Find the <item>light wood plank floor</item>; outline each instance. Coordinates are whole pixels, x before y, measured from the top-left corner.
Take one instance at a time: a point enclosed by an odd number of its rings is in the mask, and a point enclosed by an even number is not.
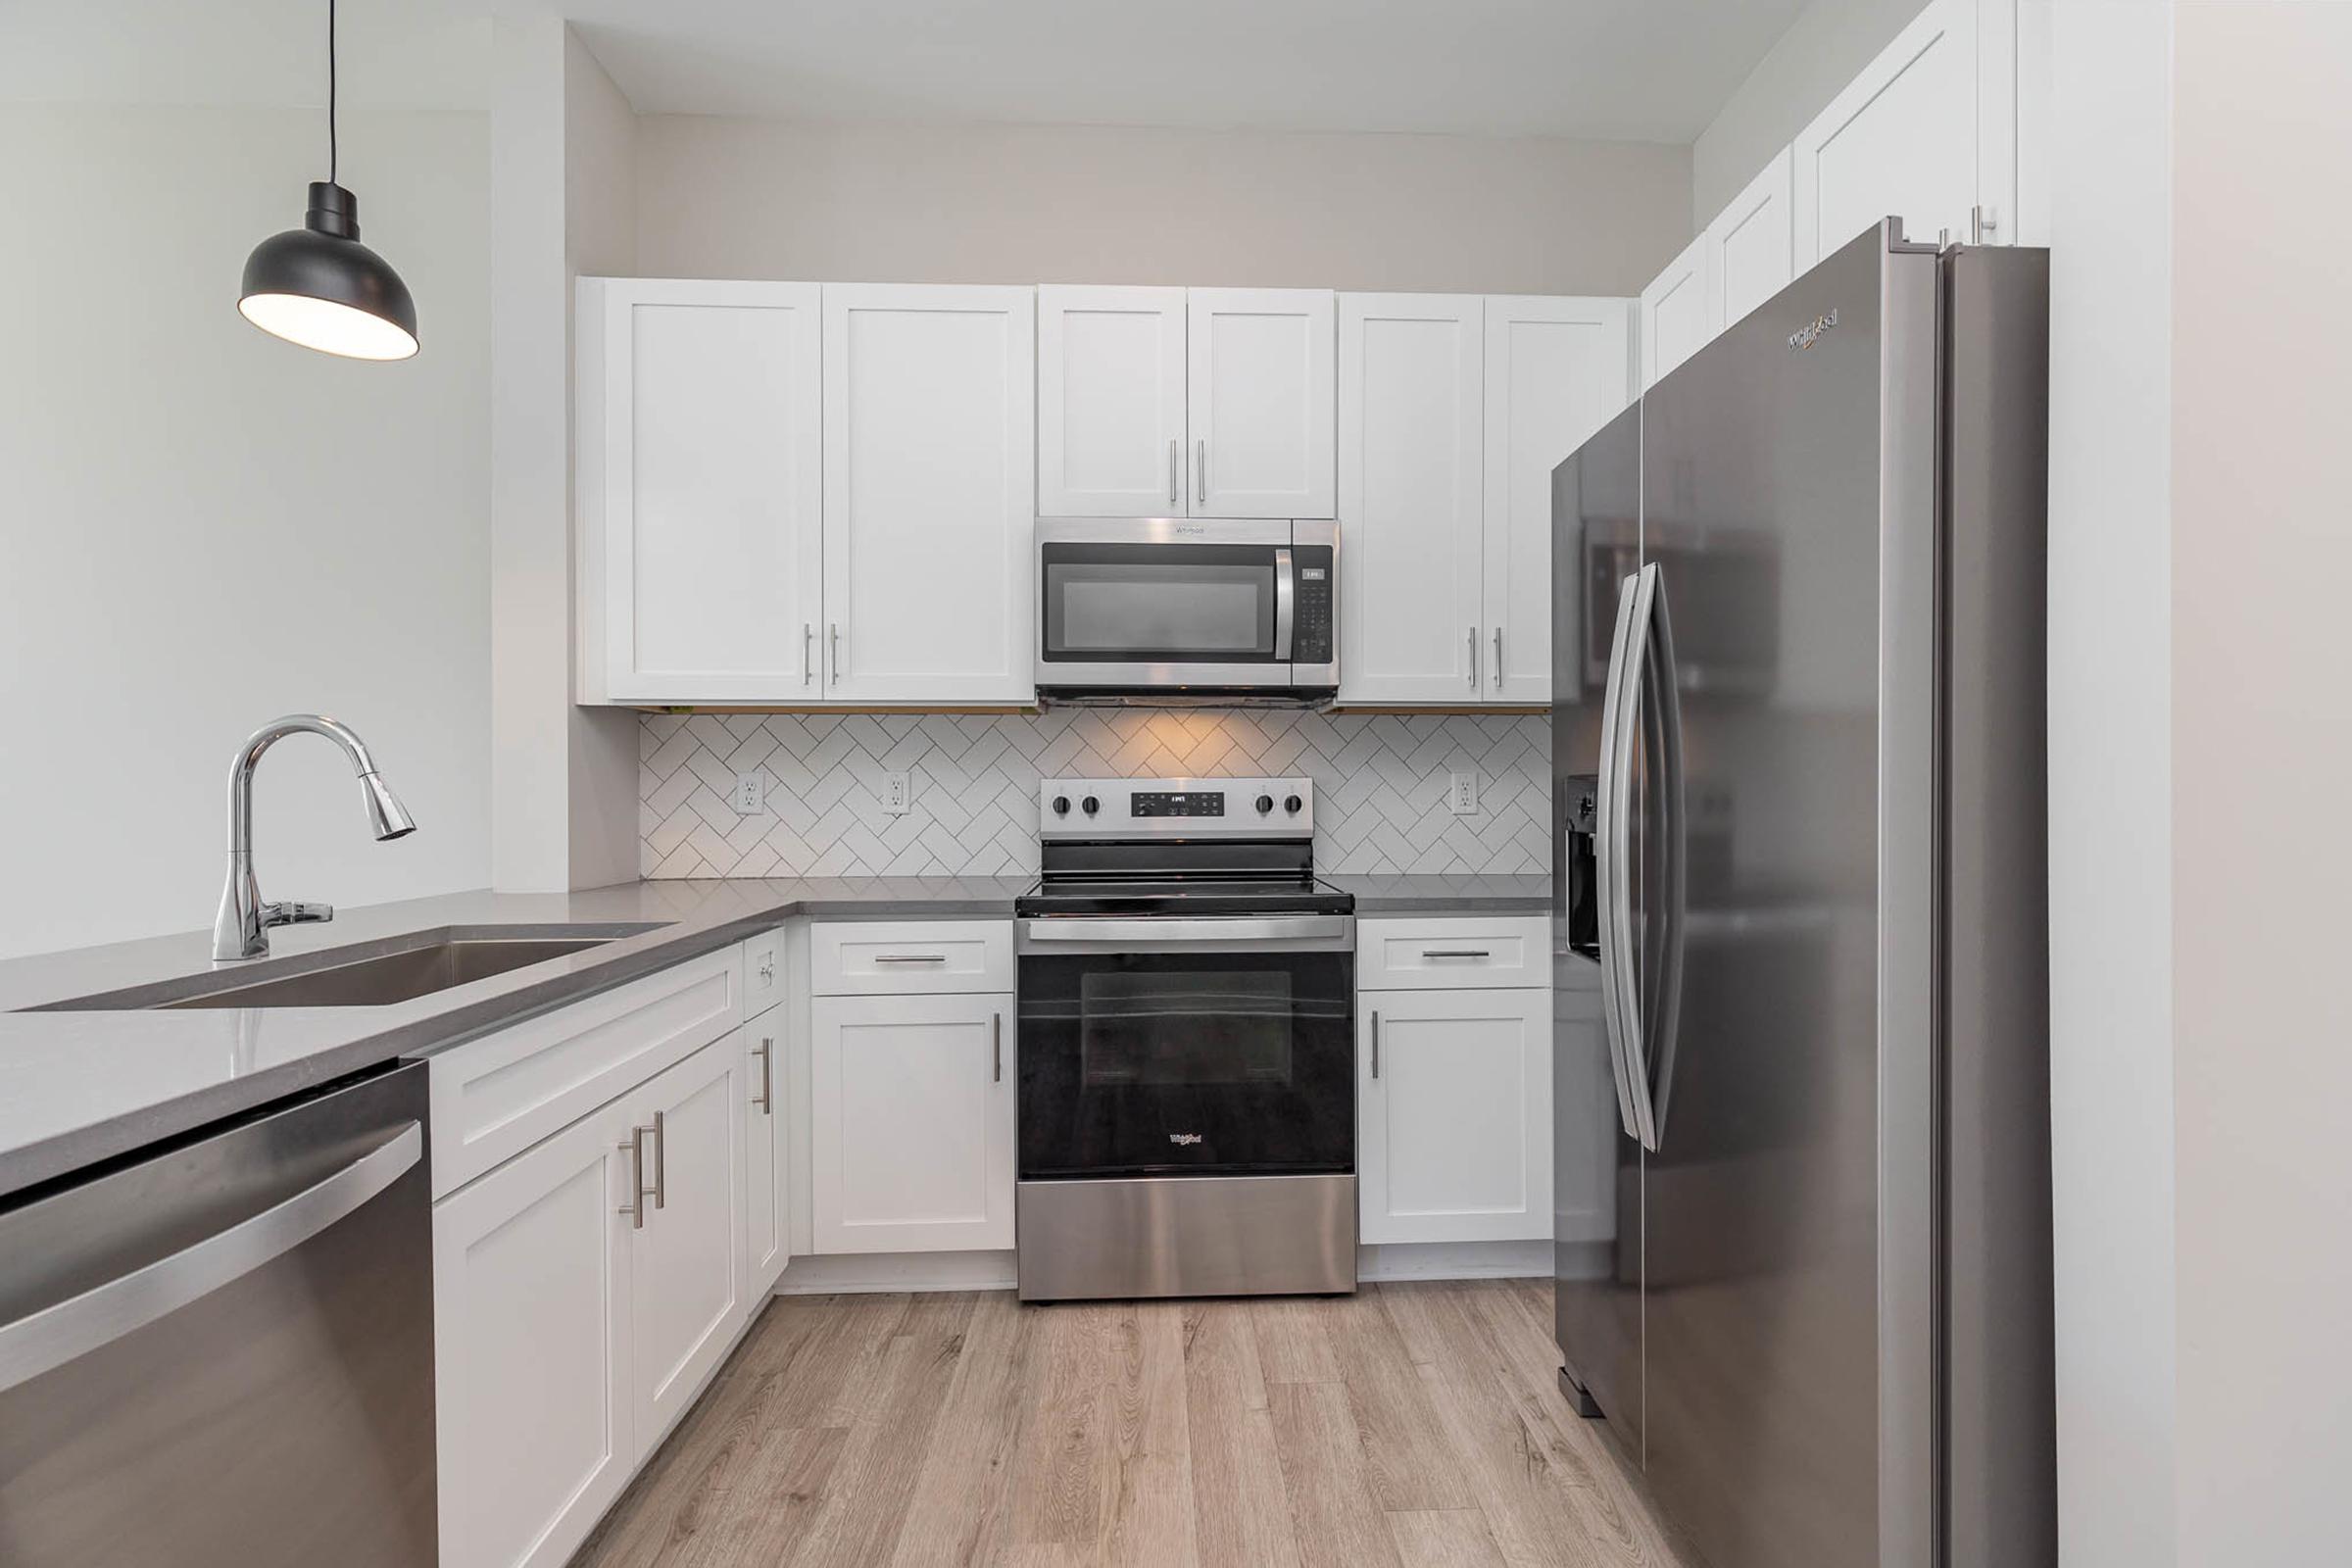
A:
[[[1575,1415],[1556,1390],[1547,1282],[1487,1281],[1370,1287],[1354,1298],[1020,1306],[1009,1293],[776,1298],[703,1398],[574,1559],[593,1568],[999,1564],[1022,1568],[1158,1563],[1205,1568],[1688,1568],[1690,1561],[1651,1515],[1610,1439]]]

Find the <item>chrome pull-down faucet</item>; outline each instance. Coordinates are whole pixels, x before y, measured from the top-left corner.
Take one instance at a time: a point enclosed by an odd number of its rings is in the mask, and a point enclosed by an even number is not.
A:
[[[334,741],[352,761],[361,784],[371,832],[381,842],[413,833],[416,824],[379,773],[367,747],[353,731],[336,720],[316,714],[291,714],[263,725],[242,744],[233,760],[228,792],[229,835],[227,879],[216,923],[213,956],[217,962],[265,956],[270,951],[269,930],[273,926],[332,920],[334,910],[330,905],[298,902],[263,903],[252,866],[252,781],[261,757],[277,741],[295,732],[314,732]]]

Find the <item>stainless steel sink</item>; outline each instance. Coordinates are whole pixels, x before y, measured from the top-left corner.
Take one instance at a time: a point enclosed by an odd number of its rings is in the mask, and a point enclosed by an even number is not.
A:
[[[442,927],[272,960],[259,961],[51,1004],[46,1010],[230,1008],[367,1006],[404,1002],[571,955],[659,928],[659,923]]]

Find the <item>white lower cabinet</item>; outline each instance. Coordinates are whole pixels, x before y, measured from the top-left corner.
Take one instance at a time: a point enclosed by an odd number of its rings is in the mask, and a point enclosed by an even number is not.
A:
[[[1362,992],[1358,998],[1358,1162],[1361,1241],[1367,1244],[1535,1240],[1552,1237],[1551,1002],[1548,989],[1461,989]]]
[[[644,1222],[629,1231],[633,1417],[639,1453],[648,1451],[675,1421],[727,1352],[749,1310],[744,1254],[744,1068],[740,1036],[733,1033],[661,1074],[630,1098],[632,1141],[642,1127],[650,1171],[637,1171],[637,1203]]]
[[[756,1298],[771,1290],[789,1260],[791,1152],[784,1009],[779,1006],[754,1019],[743,1029],[745,1091],[743,1095],[746,1185],[744,1209],[749,1286]]]
[[[629,1219],[617,1211],[630,1188],[629,1104],[619,1102],[587,1115],[438,1203],[433,1211],[437,1427],[441,1563],[447,1568],[533,1568],[564,1563],[627,1482],[635,1462],[628,1337],[631,1311]]]
[[[1010,994],[816,996],[810,1010],[810,1190],[814,1249],[818,1253],[1010,1249],[1013,1244],[1015,1088],[1012,998]]]

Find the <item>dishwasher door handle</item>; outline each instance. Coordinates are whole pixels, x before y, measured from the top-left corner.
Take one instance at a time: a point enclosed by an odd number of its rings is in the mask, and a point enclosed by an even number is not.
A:
[[[146,1326],[220,1289],[310,1241],[358,1210],[420,1161],[423,1144],[421,1127],[414,1120],[405,1122],[368,1152],[274,1205],[153,1262],[0,1327],[0,1391],[8,1390]]]

